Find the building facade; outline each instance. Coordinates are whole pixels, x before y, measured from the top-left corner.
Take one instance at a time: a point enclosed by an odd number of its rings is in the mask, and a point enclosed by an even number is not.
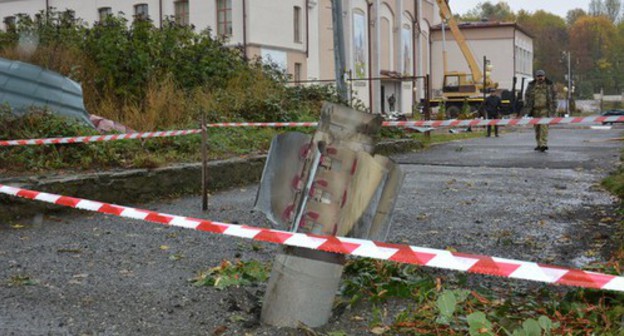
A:
[[[515,23],[501,22],[475,22],[473,23],[463,23],[459,26],[477,63],[482,65],[484,56],[489,60],[492,66],[491,75],[493,81],[499,83],[499,88],[511,90],[513,86],[513,78],[517,78],[516,90],[520,90],[523,80],[525,88],[533,77],[533,40],[531,35]],[[468,64],[448,27],[446,27],[445,34],[442,34],[442,27],[438,25],[432,28],[431,40],[432,46],[432,54],[440,60],[432,62],[432,90],[441,90],[444,73],[442,57],[445,45],[449,67],[448,71],[457,71],[471,73]]]
[[[332,0],[114,0],[0,0],[0,14],[4,24],[2,29],[6,29],[16,22],[19,14],[35,15],[53,8],[59,11],[68,11],[74,16],[91,25],[108,15],[120,13],[130,20],[135,16],[149,17],[157,28],[168,18],[182,24],[191,24],[199,31],[209,28],[212,34],[227,37],[228,44],[241,47],[248,58],[261,57],[277,64],[290,74],[294,81],[330,80],[335,78],[333,49]],[[440,23],[436,1],[426,0],[341,0],[343,5],[343,28],[349,93],[360,101],[374,113],[393,111],[411,113],[417,102],[424,97],[425,84],[423,77],[431,72],[432,66],[431,33],[431,27]]]

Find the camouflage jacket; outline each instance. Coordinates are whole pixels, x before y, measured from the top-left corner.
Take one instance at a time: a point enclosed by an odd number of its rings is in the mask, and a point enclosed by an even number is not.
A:
[[[556,93],[553,82],[546,78],[545,81],[545,85],[543,86],[538,85],[536,80],[531,81],[528,86],[526,91],[525,100],[524,113],[532,117],[534,108],[536,108],[536,105],[543,105],[543,108],[548,108],[548,116],[551,117],[555,116],[557,107]],[[540,103],[541,102],[536,102],[536,94],[540,96],[540,93],[544,94],[547,100]],[[547,92],[539,92],[541,90],[545,90]]]

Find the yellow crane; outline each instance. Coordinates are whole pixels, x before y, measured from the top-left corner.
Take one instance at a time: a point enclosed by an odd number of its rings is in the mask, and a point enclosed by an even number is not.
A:
[[[461,106],[466,101],[474,111],[483,101],[482,95],[484,91],[484,83],[483,74],[475,58],[468,45],[464,36],[460,30],[456,21],[452,14],[447,0],[436,0],[440,11],[440,15],[442,19],[449,27],[459,48],[461,51],[470,69],[470,74],[457,71],[448,71],[446,55],[446,50],[443,51],[444,78],[442,92],[442,98],[433,100],[435,105],[444,103],[447,108],[447,116],[455,117],[459,114]],[[496,89],[499,85],[493,82],[488,74],[488,69],[485,69],[486,73],[485,84],[485,90],[492,88]]]

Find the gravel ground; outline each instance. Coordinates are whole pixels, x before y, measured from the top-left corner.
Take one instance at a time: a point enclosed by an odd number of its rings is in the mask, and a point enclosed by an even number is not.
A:
[[[9,223],[0,223],[0,335],[298,335],[301,331],[275,328],[258,323],[256,318],[264,286],[222,290],[194,286],[189,280],[202,271],[218,265],[224,259],[272,261],[278,246],[89,213],[71,211],[58,214],[47,214]],[[621,129],[601,130],[558,127],[551,130],[550,152],[544,153],[533,152],[533,136],[529,128],[507,133],[498,138],[480,139],[434,146],[426,151],[396,156],[406,174],[406,180],[397,204],[389,241],[436,248],[454,248],[458,251],[578,267],[603,258],[609,251],[616,200],[600,189],[598,183],[619,161],[620,143],[608,140],[620,136]],[[263,216],[251,210],[255,195],[256,185],[212,195],[208,213],[200,212],[200,197],[189,197],[141,205],[142,209],[258,226],[270,226]],[[342,331],[349,335],[368,335],[371,307],[364,303],[333,318],[320,332]],[[470,276],[471,281],[513,290],[530,284],[484,276]],[[391,300],[381,307],[389,321],[400,311],[414,303]],[[442,272],[427,268],[433,274]]]

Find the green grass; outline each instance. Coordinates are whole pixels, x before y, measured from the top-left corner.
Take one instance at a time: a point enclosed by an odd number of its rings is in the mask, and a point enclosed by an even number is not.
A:
[[[136,140],[131,139],[127,140],[94,143],[39,146],[0,147],[0,173],[17,174],[28,174],[60,170],[97,170],[115,168],[153,168],[174,163],[197,162],[201,160],[201,134],[174,137]],[[93,135],[98,134],[94,130],[64,118],[58,117],[42,110],[35,110],[20,119],[0,111],[0,139],[20,139]],[[272,138],[282,130],[267,128],[224,128],[208,130],[207,150],[209,159],[214,160],[265,152],[269,149]],[[199,126],[188,125],[194,129]]]

